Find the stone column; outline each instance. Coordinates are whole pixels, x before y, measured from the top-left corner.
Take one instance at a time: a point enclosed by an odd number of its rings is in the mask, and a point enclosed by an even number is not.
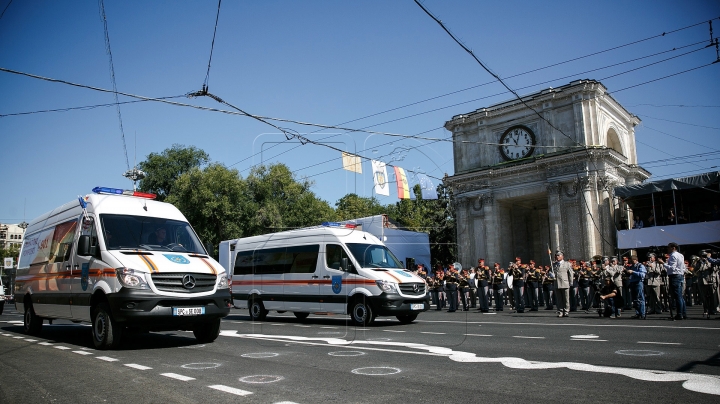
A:
[[[546,184],[548,196],[548,224],[550,232],[550,247],[553,251],[558,248],[562,248],[564,240],[562,238],[563,231],[562,224],[561,205],[560,194],[562,186],[559,182],[552,182]]]
[[[490,263],[490,265],[500,259],[499,250],[500,252],[500,239],[498,210],[495,204],[493,193],[489,193],[481,195],[482,207],[484,216],[485,234],[485,250],[487,254],[486,263]]]
[[[599,218],[596,212],[597,210],[593,208],[592,187],[592,183],[587,177],[583,177],[578,180],[576,180],[579,192],[582,192],[580,203],[582,222],[586,239],[583,244],[584,248],[583,251],[584,257],[591,257],[597,254],[596,247],[597,231],[596,224],[599,228]]]
[[[470,241],[473,237],[472,232],[472,227],[469,221],[470,216],[468,212],[470,201],[466,198],[457,197],[455,200],[456,206],[457,233],[458,253],[458,257],[456,257],[462,265],[466,265],[467,260],[471,258],[470,256],[471,252]]]

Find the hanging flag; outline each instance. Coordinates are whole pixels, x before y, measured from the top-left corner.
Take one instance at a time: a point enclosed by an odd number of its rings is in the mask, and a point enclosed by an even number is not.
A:
[[[362,174],[362,164],[361,159],[359,156],[344,152],[342,152],[342,157],[343,169],[361,174]]]
[[[375,186],[374,190],[376,194],[381,195],[389,196],[390,195],[386,165],[384,162],[380,161],[371,160],[372,167],[373,171],[373,178]]]
[[[398,194],[398,199],[410,199],[410,192],[408,183],[404,168],[398,167],[394,167],[396,179]]]
[[[436,188],[429,177],[424,174],[417,174],[417,178],[418,178],[421,190],[422,199],[429,200],[434,200],[438,199],[437,192]]]

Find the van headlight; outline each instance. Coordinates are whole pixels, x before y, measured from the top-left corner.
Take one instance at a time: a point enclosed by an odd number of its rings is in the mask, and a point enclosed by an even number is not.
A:
[[[149,289],[149,286],[146,281],[144,277],[144,273],[137,271],[133,269],[127,268],[121,267],[123,268],[116,268],[116,274],[119,281],[123,287],[131,288],[136,289]]]
[[[217,289],[227,289],[228,287],[228,280],[227,275],[226,273],[222,273],[219,277],[219,280],[217,284]]]
[[[397,288],[397,284],[383,280],[376,280],[376,281],[377,286],[382,290],[380,291],[390,294],[397,294],[398,292]]]

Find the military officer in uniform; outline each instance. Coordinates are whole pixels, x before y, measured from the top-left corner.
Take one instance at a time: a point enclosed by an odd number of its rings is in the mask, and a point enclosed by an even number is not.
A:
[[[710,258],[712,254],[706,251],[701,251],[700,256],[695,265],[695,272],[698,282],[700,298],[703,305],[703,317],[710,319],[710,315],[716,315],[717,303],[715,300],[715,295],[718,288],[717,265],[720,260]]]
[[[573,269],[570,263],[564,260],[564,255],[561,250],[557,250],[555,254],[556,261],[553,264],[553,271],[555,275],[555,288],[558,311],[558,317],[569,317],[569,303],[570,295],[569,290],[573,281]]]
[[[578,282],[580,301],[582,309],[586,312],[589,310],[591,303],[589,300],[590,296],[591,279],[589,262],[581,262],[581,266],[578,271]]]

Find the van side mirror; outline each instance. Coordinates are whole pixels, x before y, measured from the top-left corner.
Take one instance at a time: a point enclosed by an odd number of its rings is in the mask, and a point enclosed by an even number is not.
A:
[[[341,265],[341,269],[345,271],[345,272],[349,272],[350,271],[349,264],[349,260],[347,257],[343,257],[341,261],[342,261]]]
[[[77,248],[77,254],[80,256],[89,256],[93,255],[91,249],[92,251],[91,244],[91,239],[89,235],[81,235],[79,238]]]

